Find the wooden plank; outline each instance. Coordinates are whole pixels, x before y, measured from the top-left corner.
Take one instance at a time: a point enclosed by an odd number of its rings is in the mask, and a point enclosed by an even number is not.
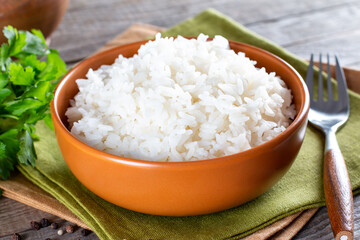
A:
[[[270,2],[266,0],[249,1],[243,0],[191,0],[177,1],[173,0],[169,1],[159,0],[148,1],[144,0],[137,0],[136,2],[129,0],[122,1],[114,0],[101,1],[93,0],[76,0],[69,4],[69,12],[80,12],[84,13],[94,11],[99,15],[95,19],[109,19],[113,22],[118,19],[125,20],[129,19],[133,21],[135,19],[139,22],[153,23],[159,22],[163,25],[156,24],[159,26],[168,27],[179,22],[185,17],[190,17],[207,8],[215,8],[227,15],[232,17],[242,23],[253,23],[267,21],[272,21],[276,19],[299,14],[303,14],[308,12],[321,10],[327,8],[331,8],[350,3],[356,2],[356,0],[320,0],[314,1],[308,0],[298,1],[274,0]],[[108,16],[114,12],[123,13],[122,15]],[[103,8],[107,14],[105,17],[102,13]],[[181,20],[179,17],[183,17]]]
[[[252,1],[240,0],[214,0],[172,1],[156,0],[152,1],[140,0],[133,2],[129,0],[125,1],[119,1],[109,0],[105,1],[85,0],[75,0],[70,2],[68,11],[58,29],[54,34],[51,46],[55,48],[59,49],[61,56],[67,61],[73,61],[81,59],[90,54],[107,41],[130,26],[133,22],[139,22],[151,24],[163,27],[171,27],[177,23],[195,15],[199,12],[209,7],[212,7],[233,18],[240,23],[250,25],[250,29],[256,29],[255,27],[264,23],[272,28],[279,24],[280,19],[286,18],[293,16],[301,22],[305,14],[310,20],[312,15],[330,8],[334,10],[340,7],[354,2],[354,0],[350,1],[333,0],[329,1],[323,0],[314,1],[310,0],[297,1],[277,0],[270,1],[264,0]],[[262,29],[259,33],[268,36],[266,29]],[[337,28],[347,23],[340,20]],[[291,35],[296,39],[298,32],[294,31]],[[279,35],[282,31],[276,31],[273,35]]]
[[[295,236],[294,240],[306,240],[310,239],[325,240],[333,239],[332,231],[331,228],[327,212],[325,207],[322,207],[316,214],[300,232]],[[360,206],[360,195],[354,196],[354,210],[355,208],[354,217],[354,239],[360,239],[360,210],[359,212]]]
[[[337,54],[339,58],[340,62],[342,66],[347,66],[356,68],[360,69],[360,46],[359,42],[360,36],[360,30],[356,30],[340,34],[336,34],[328,38],[322,38],[310,41],[297,44],[287,47],[288,50],[301,57],[308,59],[311,53],[317,54],[321,52],[324,53]]]
[[[360,61],[358,62],[353,62],[349,64],[346,65],[352,68],[359,69],[360,69]]]
[[[54,230],[49,227],[48,228],[37,230],[39,231],[33,230],[27,230],[19,233],[22,237],[23,240],[45,240],[48,238],[55,240],[99,240],[99,238],[93,233],[92,233],[85,237],[81,236],[80,230],[75,231],[77,232],[71,233],[66,233],[66,232],[61,236],[60,237],[57,233],[58,230]],[[0,237],[0,240],[9,240],[11,239],[11,235],[7,235],[9,236]],[[66,226],[67,222],[63,222],[63,226]]]
[[[59,229],[65,229],[66,226],[71,223],[60,218],[56,216],[28,206],[19,202],[13,200],[5,197],[1,197],[0,200],[0,240],[9,240],[14,232],[21,234],[24,238],[22,239],[44,239],[49,238],[54,239],[71,240],[81,238],[81,229],[83,228],[77,227],[76,233],[70,234],[66,234],[60,237],[57,234],[57,230],[55,230],[50,227],[43,228],[38,231],[31,229],[30,222],[33,221],[39,221],[43,218],[48,218],[51,222],[55,222],[59,224]],[[93,232],[86,237],[87,240],[97,240],[99,239]]]
[[[17,172],[13,172],[11,178],[5,181],[0,181],[0,186],[3,190],[3,196],[13,199],[27,205],[47,212],[63,218],[67,220],[75,223],[80,226],[90,228],[84,223],[74,214],[67,208],[52,196],[31,182],[21,174]]]
[[[21,232],[30,229],[30,221],[39,221],[43,218],[47,218],[53,222],[57,222],[61,221],[61,218],[34,208],[30,207],[26,205],[5,197],[1,197],[0,200],[0,237],[6,236],[15,232]]]
[[[49,227],[48,228],[37,230],[39,231],[33,230],[27,230],[20,233],[19,233],[22,237],[23,240],[45,240],[48,238],[55,240],[99,240],[99,238],[93,233],[92,233],[85,237],[81,236],[81,234],[79,228],[76,232],[72,233],[66,233],[66,232],[61,236],[57,235],[57,230],[54,230]],[[7,235],[9,236],[0,237],[0,240],[9,240],[11,239],[11,235]],[[66,226],[67,222],[64,222],[62,226]]]
[[[287,47],[296,44],[306,42],[310,42],[314,39],[326,39],[341,33],[351,32],[359,29],[360,21],[360,2],[355,3],[342,4],[341,6],[328,7],[319,11],[313,11],[299,15],[288,16],[286,17],[267,22],[252,24],[244,24],[256,32],[280,45]]]
[[[289,236],[294,236],[305,226],[303,225],[298,223],[303,221],[304,219],[307,223],[311,217],[313,217],[318,210],[319,209],[313,209],[306,211],[302,212],[300,216],[292,223],[285,228],[278,232],[270,238],[273,239],[284,239],[288,237]]]
[[[311,52],[318,54],[320,52],[334,54],[336,53],[340,58],[343,66],[359,66],[360,60],[360,45],[358,40],[360,36],[360,31],[358,27],[360,24],[360,2],[347,4],[334,8],[327,8],[322,11],[311,12],[302,16],[293,16],[280,19],[275,22],[266,22],[248,26],[253,30],[258,33],[281,45],[293,53],[308,60]]]

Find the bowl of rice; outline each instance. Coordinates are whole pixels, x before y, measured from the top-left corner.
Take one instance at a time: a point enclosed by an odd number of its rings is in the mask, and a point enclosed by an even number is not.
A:
[[[197,38],[172,37],[162,38],[158,33],[154,40],[138,42],[114,48],[91,57],[76,65],[58,84],[51,106],[51,112],[57,140],[64,159],[72,172],[81,183],[97,195],[110,202],[122,207],[143,213],[168,216],[186,216],[213,213],[234,207],[258,197],[276,183],[289,169],[301,146],[305,135],[309,105],[309,96],[305,83],[293,67],[275,55],[253,46],[228,40],[219,35],[211,39],[201,33]]]

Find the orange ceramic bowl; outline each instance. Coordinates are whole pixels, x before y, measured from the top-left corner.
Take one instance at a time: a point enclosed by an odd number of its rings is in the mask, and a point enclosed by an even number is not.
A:
[[[257,60],[257,67],[265,67],[268,72],[276,72],[286,83],[292,91],[297,113],[295,120],[285,131],[273,139],[261,145],[239,153],[214,159],[186,162],[156,162],[124,158],[100,151],[89,146],[72,136],[67,127],[67,120],[65,113],[69,105],[69,101],[79,92],[75,81],[80,78],[84,78],[89,68],[97,69],[104,64],[112,64],[119,54],[130,57],[136,53],[143,41],[122,46],[100,53],[85,60],[72,69],[60,82],[55,92],[55,96],[51,104],[51,113],[55,128],[56,137],[63,156],[69,168],[79,181],[94,193],[106,200],[119,206],[139,212],[158,215],[177,216],[186,216],[212,213],[234,207],[253,199],[266,191],[272,186],[287,172],[295,158],[303,142],[307,123],[307,116],[309,108],[309,95],[305,84],[301,77],[291,66],[281,59],[270,53],[252,46],[236,42],[230,42],[231,48],[237,52],[242,50],[250,59]]]

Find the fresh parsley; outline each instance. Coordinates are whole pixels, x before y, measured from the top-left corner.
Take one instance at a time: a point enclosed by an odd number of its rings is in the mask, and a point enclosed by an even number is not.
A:
[[[49,49],[41,32],[37,30],[27,31],[19,31],[11,26],[8,26],[3,29],[4,36],[8,39],[8,43],[2,43],[0,50],[0,178],[7,179],[17,163],[35,166],[36,154],[33,142],[38,138],[35,132],[35,125],[37,121],[44,119],[47,125],[52,129],[52,124],[49,111],[49,104],[53,97],[53,91],[60,77],[66,73],[66,65],[60,57],[57,51],[53,49]]]

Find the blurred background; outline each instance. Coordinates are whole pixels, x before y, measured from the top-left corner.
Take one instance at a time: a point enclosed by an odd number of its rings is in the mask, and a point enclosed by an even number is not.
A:
[[[308,59],[311,52],[325,52],[336,53],[340,56],[343,66],[355,67],[360,68],[360,45],[358,44],[360,37],[360,1],[356,0],[271,0],[181,0],[101,0],[71,0],[64,18],[57,30],[53,33],[52,46],[58,49],[67,62],[85,57],[134,23],[146,23],[168,28],[210,7],[219,11],[263,36],[286,48],[295,54]]]
[[[49,35],[58,26],[57,30],[53,33],[51,47],[59,49],[61,56],[68,62],[75,62],[89,55],[98,48],[134,23],[145,23],[168,28],[210,7],[216,9],[252,30],[286,48],[295,54],[307,59],[311,52],[324,52],[337,53],[340,57],[344,66],[360,68],[360,51],[358,41],[360,37],[360,0],[304,0],[300,1],[292,0],[198,0],[154,0],[150,1],[142,0],[37,0],[0,0],[0,27],[10,23],[20,27],[38,25],[45,35]],[[67,12],[62,20],[65,11],[67,6]]]

